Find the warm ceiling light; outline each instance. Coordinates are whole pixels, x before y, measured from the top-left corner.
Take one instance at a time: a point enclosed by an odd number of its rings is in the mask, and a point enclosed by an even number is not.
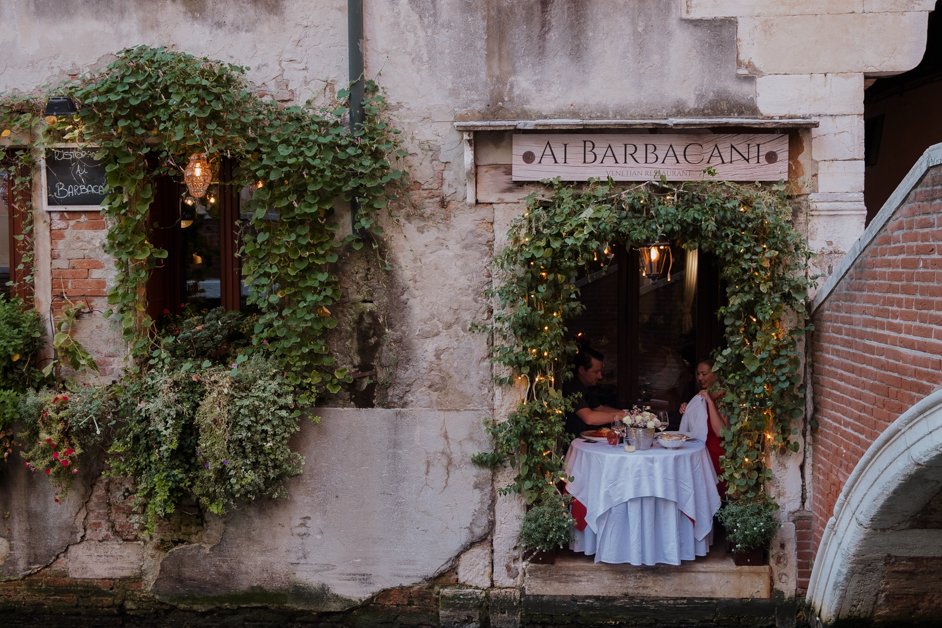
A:
[[[658,242],[643,245],[640,249],[640,263],[642,275],[653,281],[661,278],[666,274],[669,282],[673,260],[672,257],[671,247],[669,242]]]
[[[196,198],[202,198],[206,193],[212,179],[212,173],[210,164],[204,153],[195,153],[190,156],[189,161],[184,171],[184,180],[190,195]]]

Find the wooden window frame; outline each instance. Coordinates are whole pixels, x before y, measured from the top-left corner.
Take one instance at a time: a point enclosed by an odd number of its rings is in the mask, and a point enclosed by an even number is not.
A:
[[[27,177],[31,175],[29,167],[17,159],[14,151],[6,150],[0,160],[0,166],[7,174],[8,188],[7,192],[10,263],[9,294],[27,301],[33,299],[34,289],[32,282],[24,280],[33,273],[32,265],[27,261],[30,256],[28,255],[32,240],[20,237],[24,232],[24,226],[27,222],[27,212],[31,209],[32,191],[31,186],[27,189],[16,190],[11,183],[18,177]]]

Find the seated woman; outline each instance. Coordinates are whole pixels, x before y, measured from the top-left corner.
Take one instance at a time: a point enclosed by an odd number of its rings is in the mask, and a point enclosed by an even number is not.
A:
[[[713,371],[713,360],[703,360],[697,364],[696,379],[700,390],[689,402],[680,406],[682,417],[679,430],[705,443],[717,476],[721,475],[720,457],[724,455],[722,443],[722,431],[729,423],[719,410],[716,403],[726,392],[716,388],[717,377]],[[718,482],[717,488],[721,498],[725,500],[726,482]]]

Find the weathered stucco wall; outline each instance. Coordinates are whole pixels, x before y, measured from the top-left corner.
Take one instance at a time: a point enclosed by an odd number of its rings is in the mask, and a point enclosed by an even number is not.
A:
[[[443,123],[464,117],[495,119],[584,118],[636,118],[691,115],[742,115],[756,112],[752,77],[737,77],[735,27],[732,21],[688,22],[680,21],[681,2],[642,0],[627,5],[617,0],[525,2],[434,2],[415,0],[408,2],[367,3],[367,64],[371,71],[398,78],[389,85],[393,99],[406,103],[422,103],[421,111]]]
[[[52,0],[20,0],[0,4],[0,23],[5,24],[0,40],[3,52],[0,68],[0,91],[18,90],[27,93],[39,86],[54,85],[63,80],[83,73],[123,48],[139,45],[164,46],[248,67],[249,78],[278,100],[305,100],[347,83],[346,4],[345,0],[319,0],[310,3],[285,0],[148,0],[127,2],[122,0],[84,0],[76,2],[59,2]]]
[[[114,543],[100,552],[75,549],[77,579],[140,561],[140,576],[164,598],[238,599],[241,593],[265,585],[286,593],[288,602],[336,609],[391,586],[422,582],[455,565],[463,581],[480,587],[518,585],[522,574],[515,542],[522,508],[514,497],[493,497],[493,488],[509,480],[470,466],[470,454],[486,447],[482,418],[503,415],[513,404],[514,392],[493,390],[487,335],[470,332],[471,322],[487,322],[490,308],[482,292],[490,283],[489,262],[521,205],[519,198],[469,205],[466,139],[454,127],[455,120],[576,118],[617,119],[726,116],[812,118],[819,126],[796,134],[802,172],[792,182],[805,194],[801,225],[821,260],[839,257],[864,226],[862,89],[865,75],[899,71],[918,61],[919,29],[932,2],[844,1],[821,8],[816,0],[746,3],[739,0],[540,1],[366,0],[363,47],[367,74],[385,88],[394,124],[402,131],[410,197],[382,220],[385,231],[382,251],[393,270],[375,278],[376,266],[364,262],[345,277],[345,293],[352,303],[344,314],[351,338],[337,344],[369,355],[359,366],[375,366],[376,389],[343,401],[388,409],[325,410],[321,426],[306,426],[298,443],[309,462],[287,501],[259,504],[238,512],[167,554],[120,535],[107,539],[90,534],[87,502],[81,490],[58,507],[20,471],[3,480],[3,500],[21,519],[0,530],[0,567],[8,577],[73,557],[68,543]],[[119,49],[139,44],[160,45],[245,66],[260,91],[284,102],[328,97],[347,82],[347,3],[342,0],[93,0],[65,3],[38,0],[0,4],[0,90],[29,92],[105,64]],[[49,266],[51,219],[38,215],[37,279],[41,309],[46,312],[54,287]],[[88,318],[79,335],[97,355],[119,355],[120,340],[114,329]],[[797,462],[788,461],[777,489],[784,504],[799,506],[801,491]],[[788,595],[794,582],[794,539],[788,537],[775,581]],[[879,41],[879,54],[859,55],[870,41]]]
[[[157,535],[161,542],[143,548],[138,536],[113,522],[127,522],[127,500],[120,487],[100,478],[94,490],[88,490],[88,476],[57,505],[46,479],[30,474],[19,465],[8,469],[0,483],[0,511],[6,513],[0,526],[0,579],[22,576],[54,565],[77,579],[138,578],[152,585],[152,592],[162,600],[194,605],[253,600],[321,610],[342,610],[388,588],[414,584],[455,567],[455,556],[487,535],[491,526],[491,473],[470,463],[471,455],[487,446],[479,412],[445,412],[422,410],[321,409],[319,426],[306,423],[292,445],[307,459],[303,475],[291,481],[288,499],[263,501],[241,509],[224,520],[211,520],[201,532],[184,523]]]

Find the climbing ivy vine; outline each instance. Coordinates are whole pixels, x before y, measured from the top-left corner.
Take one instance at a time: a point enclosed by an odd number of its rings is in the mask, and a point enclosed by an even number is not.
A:
[[[109,297],[136,354],[149,349],[153,325],[146,312],[145,283],[153,267],[168,253],[152,244],[145,228],[157,174],[180,176],[190,154],[205,153],[212,162],[228,158],[238,164],[232,185],[255,190],[244,209],[250,217],[243,231],[243,272],[251,303],[261,311],[253,337],[254,349],[282,364],[292,384],[301,386],[311,402],[319,391],[336,392],[347,377],[343,369],[335,369],[324,334],[337,323],[329,308],[339,299],[337,273],[332,269],[343,246],[363,246],[358,234],[380,232],[375,220],[376,211],[386,206],[394,184],[403,176],[390,162],[398,153],[394,130],[379,115],[384,103],[375,85],[368,85],[364,122],[351,132],[345,121],[347,103],[342,100],[333,107],[287,106],[255,96],[244,78],[244,68],[159,48],[139,47],[124,51],[105,71],[86,77],[70,92],[79,103],[78,135],[100,147],[98,156],[105,161],[109,191],[103,209],[110,222],[107,250],[118,260],[117,276]],[[351,236],[339,237],[334,207],[355,197],[358,208]]]
[[[726,388],[723,406],[730,423],[724,435],[726,455],[722,462],[730,498],[757,499],[770,475],[768,453],[774,449],[798,449],[793,433],[794,420],[804,412],[798,339],[806,331],[805,298],[813,280],[806,275],[809,250],[792,223],[792,211],[783,187],[708,181],[672,185],[661,180],[621,189],[609,181],[578,188],[557,182],[548,198],[529,196],[525,213],[511,225],[508,246],[497,257],[495,340],[491,360],[504,368],[503,384],[525,384],[526,396],[505,421],[491,424],[495,451],[477,455],[476,461],[485,465],[511,461],[518,474],[505,491],[518,491],[530,507],[523,530],[537,531],[521,541],[530,548],[547,549],[567,540],[555,532],[569,516],[556,485],[566,477],[562,453],[567,442],[562,420],[571,403],[559,390],[576,347],[566,325],[582,308],[574,279],[607,264],[608,252],[615,246],[637,247],[646,242],[669,239],[717,256],[728,303],[717,313],[725,328],[726,345],[715,353],[715,367]]]
[[[107,447],[111,472],[134,477],[145,528],[153,531],[157,520],[172,515],[181,501],[195,500],[210,512],[223,513],[240,501],[283,494],[285,479],[300,472],[302,460],[287,444],[299,427],[298,416],[324,393],[336,393],[350,378],[330,353],[325,336],[337,324],[331,309],[340,298],[338,259],[343,250],[378,243],[377,213],[396,197],[404,173],[393,164],[402,156],[395,129],[382,116],[385,103],[376,84],[366,83],[363,121],[350,128],[346,90],[329,106],[285,105],[260,96],[245,79],[246,68],[162,48],[142,46],[120,51],[110,65],[55,88],[53,94],[70,96],[79,107],[75,116],[42,118],[45,97],[0,99],[0,134],[19,147],[21,170],[30,172],[33,156],[58,141],[94,146],[107,174],[108,192],[101,207],[108,224],[106,250],[115,260],[116,273],[108,295],[112,315],[118,319],[133,358],[125,378],[109,386],[84,387],[72,394],[34,394],[21,409],[27,441],[38,443],[28,454],[27,466],[51,474],[48,449],[68,441],[73,454],[91,444]],[[216,167],[225,159],[235,165],[232,180],[217,183],[234,186],[241,198],[241,267],[254,315],[242,318],[211,312],[187,318],[171,316],[161,330],[147,314],[146,284],[152,271],[169,254],[150,240],[150,212],[159,176],[180,179],[191,154],[204,153]],[[349,231],[339,222],[337,208],[352,203],[355,209]],[[68,473],[78,472],[70,461]]]

